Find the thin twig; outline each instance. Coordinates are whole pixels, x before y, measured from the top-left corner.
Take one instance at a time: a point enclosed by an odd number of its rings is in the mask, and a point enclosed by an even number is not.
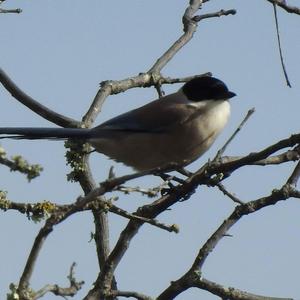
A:
[[[34,299],[38,299],[43,297],[46,293],[50,292],[54,294],[55,295],[63,297],[70,296],[72,297],[76,295],[78,291],[83,287],[81,286],[85,283],[82,281],[77,282],[74,276],[74,269],[76,265],[77,264],[73,263],[70,268],[70,272],[68,276],[69,282],[70,282],[70,286],[65,288],[60,287],[56,284],[52,285],[49,284],[44,287],[36,292],[35,294],[34,292]]]
[[[217,17],[232,15],[234,15],[236,14],[236,10],[235,9],[225,10],[222,9],[222,10],[212,13],[209,13],[201,15],[196,16],[192,19],[197,22],[198,22],[205,19]]]
[[[168,186],[166,182],[164,182],[158,186],[151,188],[147,188],[135,187],[125,186],[121,185],[117,186],[115,190],[122,192],[126,194],[131,194],[129,193],[136,192],[142,194],[140,195],[145,195],[151,198],[158,196],[161,191]]]
[[[284,62],[282,50],[280,37],[279,30],[279,26],[277,12],[277,7],[275,3],[273,3],[274,14],[276,27],[277,38],[279,51],[281,64],[284,75],[287,85],[288,86],[291,88],[292,87],[290,82],[288,76]]]
[[[294,170],[288,180],[287,183],[291,185],[292,186],[296,187],[298,181],[300,176],[300,161],[299,161],[296,166]]]
[[[1,9],[0,7],[0,13],[17,13],[18,14],[22,12],[22,9],[18,8],[16,9]]]
[[[255,108],[251,108],[247,113],[246,115],[238,127],[231,136],[226,142],[222,148],[217,152],[217,154],[213,160],[214,161],[218,160],[223,154],[228,146],[235,137],[239,132],[250,117],[255,111]]]
[[[227,190],[221,183],[216,183],[215,186],[216,186],[220,189],[219,190],[223,192],[223,194],[227,196],[236,203],[240,204],[244,204],[244,202],[242,201],[233,194],[228,191]]]
[[[167,225],[154,219],[144,218],[146,217],[139,216],[135,214],[128,213],[128,212],[120,208],[110,204],[109,211],[121,216],[122,216],[131,220],[142,221],[143,223],[147,223],[154,226],[170,232],[173,232],[178,233],[179,231],[177,224]]]

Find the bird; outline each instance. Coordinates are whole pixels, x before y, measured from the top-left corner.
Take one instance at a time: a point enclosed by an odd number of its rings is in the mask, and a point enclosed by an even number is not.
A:
[[[237,95],[229,90],[224,82],[217,78],[209,76],[203,76],[194,78],[188,81],[176,92],[162,97],[147,104],[115,117],[93,128],[62,128],[20,127],[0,127],[0,138],[29,139],[60,139],[64,140],[68,139],[90,143],[95,150],[118,162],[122,163],[138,171],[144,171],[171,166],[184,167],[199,158],[208,150],[227,124],[230,114],[230,108],[229,99]]]

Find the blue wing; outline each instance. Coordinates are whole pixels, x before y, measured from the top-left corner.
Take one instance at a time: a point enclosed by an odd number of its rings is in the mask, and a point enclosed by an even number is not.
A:
[[[167,131],[168,129],[176,124],[182,123],[185,121],[194,113],[195,109],[187,107],[183,101],[175,101],[171,96],[176,95],[174,94],[164,97],[165,99],[156,100],[139,108],[120,115],[105,122],[94,128],[95,132],[97,129],[108,130],[124,131],[139,132],[144,132],[159,133]]]

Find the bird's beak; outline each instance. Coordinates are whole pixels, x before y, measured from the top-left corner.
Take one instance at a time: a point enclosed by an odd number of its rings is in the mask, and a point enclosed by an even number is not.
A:
[[[233,92],[229,91],[228,91],[226,97],[228,99],[232,98],[233,97],[237,95]]]

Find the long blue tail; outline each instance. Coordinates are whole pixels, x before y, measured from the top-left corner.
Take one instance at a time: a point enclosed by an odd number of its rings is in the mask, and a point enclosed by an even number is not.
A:
[[[49,128],[15,127],[0,127],[0,139],[8,138],[17,139],[67,139],[71,138],[78,139],[86,139],[91,138],[90,129],[65,128]]]

